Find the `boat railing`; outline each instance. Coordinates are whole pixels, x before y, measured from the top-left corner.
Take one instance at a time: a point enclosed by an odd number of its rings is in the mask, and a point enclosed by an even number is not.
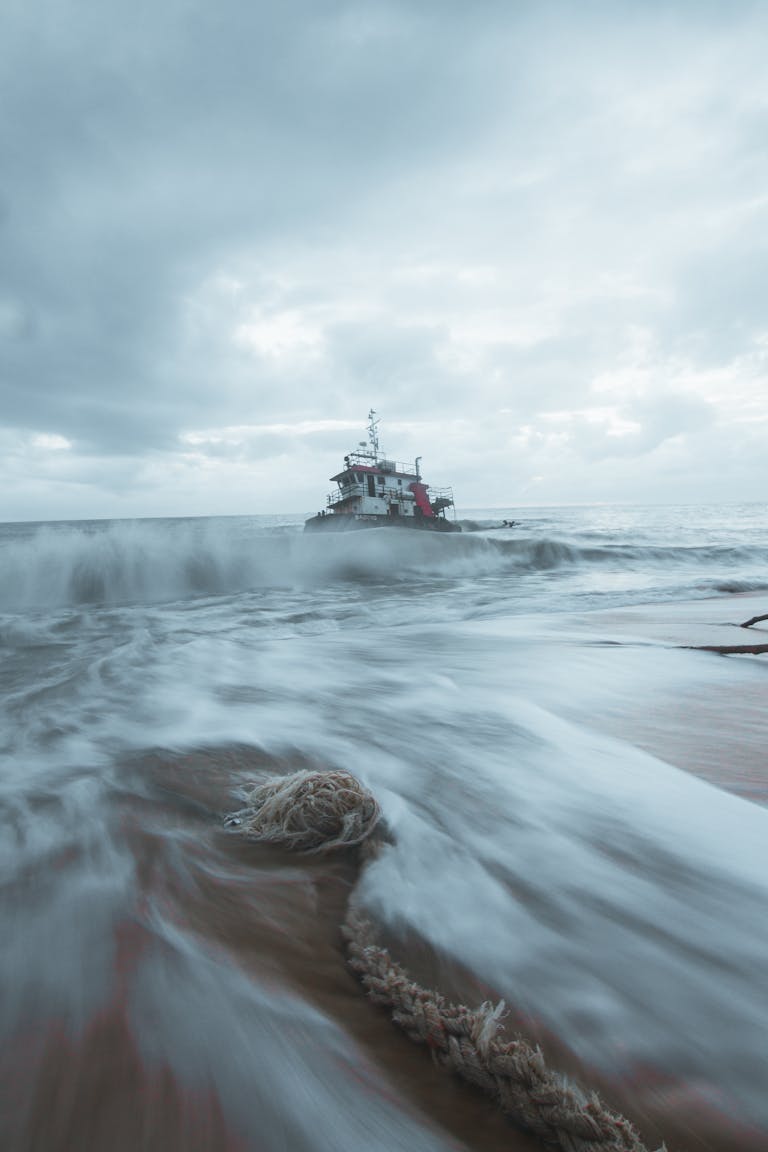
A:
[[[368,495],[366,485],[355,482],[330,492],[326,495],[326,508],[335,507],[355,498]],[[429,502],[438,514],[444,514],[445,508],[454,507],[453,487],[436,488],[427,485],[427,490]],[[382,486],[377,486],[375,496],[381,498],[393,498],[413,500],[414,496],[408,487],[385,482]]]
[[[450,507],[454,509],[453,517],[455,520],[455,505],[452,487],[438,488],[429,487],[428,492],[428,498],[432,508],[437,515],[445,516],[446,509]]]
[[[326,499],[326,506],[331,506],[343,503],[351,499],[365,495],[366,491],[363,485],[354,484],[356,485],[349,485],[342,489],[338,489],[327,494]]]
[[[368,467],[374,467],[386,474],[392,472],[402,473],[414,477],[418,477],[418,470],[415,463],[399,462],[382,457],[377,460],[368,452],[353,452],[344,460],[349,459],[349,466],[353,470],[355,466]]]
[[[411,463],[393,461],[381,458],[378,462],[379,469],[384,473],[399,473],[415,477],[419,475],[415,464]]]

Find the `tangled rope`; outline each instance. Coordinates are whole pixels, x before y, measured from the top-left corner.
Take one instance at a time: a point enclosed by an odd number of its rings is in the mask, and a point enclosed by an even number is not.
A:
[[[225,822],[227,826],[259,841],[282,845],[290,849],[306,852],[326,851],[360,843],[370,835],[380,818],[380,808],[374,797],[349,773],[342,770],[327,772],[314,772],[305,770],[270,780],[254,787],[248,796],[248,806],[228,817]]]
[[[505,1002],[494,1006],[488,1002],[475,1009],[447,1002],[438,992],[423,988],[376,942],[373,924],[351,906],[341,930],[348,947],[349,967],[356,973],[372,1002],[391,1010],[393,1020],[410,1038],[429,1047],[435,1060],[490,1095],[504,1112],[544,1142],[557,1145],[565,1152],[648,1152],[630,1121],[608,1110],[595,1093],[587,1095],[570,1085],[562,1075],[548,1070],[541,1052],[522,1039],[507,1041],[497,1036]],[[379,822],[380,810],[375,798],[350,773],[339,771],[323,773],[303,771],[256,786],[248,797],[250,806],[226,818],[227,826],[254,839],[312,853],[364,842]]]

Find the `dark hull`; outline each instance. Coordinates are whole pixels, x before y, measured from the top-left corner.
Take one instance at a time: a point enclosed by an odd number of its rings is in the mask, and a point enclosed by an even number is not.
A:
[[[304,531],[319,532],[341,532],[384,527],[389,528],[410,529],[433,532],[461,532],[461,526],[440,516],[433,518],[374,516],[358,516],[354,514],[329,514],[324,516],[317,515],[305,521]]]

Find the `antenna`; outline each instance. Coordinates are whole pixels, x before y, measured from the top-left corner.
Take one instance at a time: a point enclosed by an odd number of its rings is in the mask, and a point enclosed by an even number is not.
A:
[[[376,414],[375,410],[371,409],[368,415],[369,423],[367,427],[368,434],[373,456],[375,462],[378,462],[379,444],[378,436],[376,430],[380,420],[376,419]]]

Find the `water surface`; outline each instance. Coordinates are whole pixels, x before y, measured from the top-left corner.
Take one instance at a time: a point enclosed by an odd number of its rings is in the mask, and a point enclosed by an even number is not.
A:
[[[694,604],[691,627],[720,629],[768,607],[766,505],[724,507],[549,509],[467,513],[462,535],[435,536],[387,529],[341,535],[302,535],[299,516],[1,525],[0,584],[3,901],[0,905],[0,1030],[3,1036],[2,1147],[13,1151],[117,1148],[323,1150],[529,1147],[469,1092],[461,1093],[366,1003],[344,969],[338,925],[358,870],[354,858],[313,862],[246,845],[222,831],[221,816],[241,803],[246,783],[301,766],[348,768],[376,792],[394,841],[364,876],[361,893],[390,939],[419,970],[465,996],[503,996],[511,1006],[510,1024],[543,1041],[554,1062],[613,1091],[616,1102],[678,1136],[686,1116],[710,1149],[764,1147],[768,1141],[766,957],[768,953],[768,819],[764,766],[766,665],[759,657],[729,660],[681,648],[657,626],[675,627]]]

